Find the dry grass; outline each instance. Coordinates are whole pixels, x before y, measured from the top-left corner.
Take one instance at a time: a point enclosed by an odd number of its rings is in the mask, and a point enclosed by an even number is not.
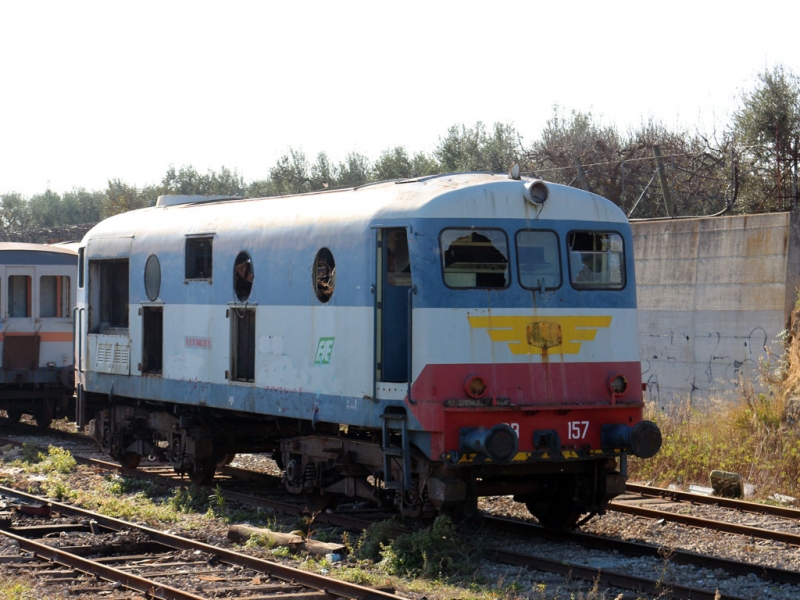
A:
[[[663,434],[662,450],[653,458],[646,460],[632,459],[630,465],[631,480],[648,481],[658,486],[699,484],[708,487],[710,472],[715,469],[739,473],[745,482],[754,486],[756,499],[765,499],[777,493],[796,497],[800,495],[800,424],[798,418],[800,391],[800,337],[794,330],[783,361],[778,371],[761,370],[760,379],[764,393],[747,392],[742,401],[718,400],[701,407],[693,407],[687,402],[667,412],[658,412],[651,406],[646,409],[647,417],[658,424]]]

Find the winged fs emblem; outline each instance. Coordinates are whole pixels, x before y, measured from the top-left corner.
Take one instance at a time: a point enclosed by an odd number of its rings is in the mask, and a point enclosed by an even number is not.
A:
[[[471,328],[486,329],[493,342],[506,343],[513,354],[547,354],[551,353],[576,354],[580,352],[582,342],[594,340],[598,329],[610,327],[612,316],[574,316],[538,317],[533,320],[529,317],[521,316],[468,316]]]

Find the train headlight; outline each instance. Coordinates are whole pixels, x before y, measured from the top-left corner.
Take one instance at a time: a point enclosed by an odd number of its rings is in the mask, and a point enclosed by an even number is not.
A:
[[[616,374],[611,377],[608,382],[608,386],[610,390],[613,394],[618,396],[624,394],[628,387],[628,383],[626,378],[620,374]]]
[[[549,195],[549,188],[545,182],[537,179],[538,180],[526,181],[523,185],[523,196],[526,201],[537,206],[543,206]]]
[[[470,376],[464,383],[464,391],[470,398],[477,399],[484,395],[488,387],[484,379],[479,376]]]
[[[508,462],[516,456],[518,447],[518,438],[516,433],[508,424],[497,424],[490,429],[480,428],[462,428],[460,432],[460,444],[462,452],[475,453],[485,455],[494,462]]]

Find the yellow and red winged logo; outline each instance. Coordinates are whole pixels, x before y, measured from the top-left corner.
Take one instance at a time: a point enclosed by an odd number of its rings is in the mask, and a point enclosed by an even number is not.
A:
[[[506,343],[513,354],[543,354],[547,353],[576,354],[580,352],[582,342],[594,340],[598,329],[610,327],[612,316],[568,316],[546,317],[508,316],[468,316],[471,328],[486,329],[493,342]]]

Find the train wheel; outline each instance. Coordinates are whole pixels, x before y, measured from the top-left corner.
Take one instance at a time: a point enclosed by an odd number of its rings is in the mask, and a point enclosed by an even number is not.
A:
[[[206,458],[195,462],[192,469],[189,474],[189,478],[192,483],[196,485],[205,485],[210,483],[213,481],[217,465],[217,460],[213,458]]]
[[[553,530],[564,530],[573,527],[578,521],[583,511],[575,507],[568,502],[563,504],[551,506],[547,511],[540,511],[534,512],[529,505],[529,509],[543,527]]]
[[[318,512],[327,509],[331,509],[335,508],[341,498],[338,494],[324,493],[322,494],[306,494],[306,500],[307,508],[313,512]]]
[[[120,463],[123,468],[132,469],[136,469],[139,465],[141,461],[142,456],[140,454],[133,452],[124,452],[118,459]]]
[[[10,409],[6,411],[8,424],[14,425],[18,423],[21,419],[23,412],[17,409]]]
[[[537,519],[542,526],[548,529],[559,530],[569,529],[577,523],[582,513],[587,511],[582,505],[574,500],[577,494],[577,482],[574,477],[566,476],[551,479],[539,495],[529,496],[523,499],[528,509]]]
[[[236,453],[230,453],[223,456],[217,463],[218,467],[226,466],[232,463],[236,456]]]
[[[53,405],[49,403],[39,408],[34,413],[34,418],[38,429],[47,429],[51,424],[53,420]]]

